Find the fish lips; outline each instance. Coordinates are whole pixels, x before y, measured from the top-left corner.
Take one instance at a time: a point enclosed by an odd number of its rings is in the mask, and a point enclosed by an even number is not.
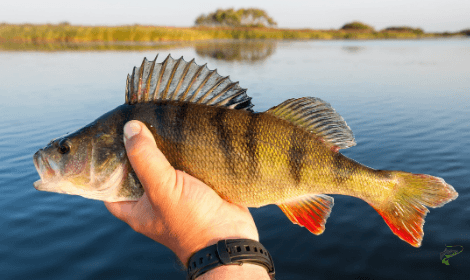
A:
[[[40,149],[34,154],[33,159],[34,164],[37,171],[41,179],[33,183],[34,188],[38,190],[43,190],[42,186],[46,185],[45,184],[46,179],[54,177],[56,173],[54,169],[51,167],[50,163],[47,158],[42,149]]]

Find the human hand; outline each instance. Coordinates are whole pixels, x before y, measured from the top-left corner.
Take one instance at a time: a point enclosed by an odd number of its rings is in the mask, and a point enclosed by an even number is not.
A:
[[[144,195],[137,201],[115,202],[104,202],[107,209],[115,216],[128,224],[137,232],[141,233],[171,249],[186,267],[189,259],[192,254],[223,239],[247,238],[259,241],[258,231],[248,208],[227,202],[219,197],[216,192],[199,180],[181,171],[174,169],[157,146],[151,133],[144,124],[138,121],[129,121],[124,127],[124,140],[128,157],[133,168],[145,190]]]

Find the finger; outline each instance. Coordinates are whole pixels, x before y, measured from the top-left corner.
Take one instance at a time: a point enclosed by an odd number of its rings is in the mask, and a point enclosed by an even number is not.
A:
[[[124,129],[124,140],[128,157],[132,166],[149,197],[152,201],[160,200],[164,201],[172,195],[173,188],[176,182],[176,173],[174,169],[163,154],[157,147],[154,137],[144,124],[138,121],[133,120],[125,124]]]

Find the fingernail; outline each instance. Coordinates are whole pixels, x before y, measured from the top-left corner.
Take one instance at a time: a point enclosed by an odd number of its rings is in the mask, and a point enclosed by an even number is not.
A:
[[[136,122],[132,121],[130,121],[126,123],[124,127],[124,142],[126,145],[126,141],[133,137],[134,136],[140,133],[141,129],[140,125]]]

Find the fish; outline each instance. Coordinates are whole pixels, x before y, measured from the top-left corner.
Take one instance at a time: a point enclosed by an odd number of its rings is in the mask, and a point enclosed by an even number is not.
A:
[[[245,88],[204,65],[197,65],[195,60],[173,59],[169,54],[162,62],[156,63],[158,56],[152,62],[144,58],[140,67],[135,67],[126,80],[125,102],[77,131],[56,138],[34,154],[33,161],[41,179],[33,183],[36,190],[75,195],[110,202],[138,200],[144,194],[144,190],[128,159],[123,141],[123,126],[128,120],[142,121],[152,133],[158,147],[173,167],[197,178],[209,186],[224,200],[243,206],[256,208],[271,204],[277,205],[292,223],[304,227],[314,234],[322,234],[334,203],[333,195],[345,195],[362,199],[378,212],[395,235],[416,248],[422,244],[424,219],[430,208],[440,207],[458,197],[458,192],[441,178],[429,175],[390,170],[377,170],[361,164],[343,155],[339,151],[356,145],[353,133],[345,121],[330,104],[319,98],[309,97],[289,99],[263,112],[256,112]]]
[[[461,253],[463,250],[463,246],[459,245],[454,245],[456,246],[446,246],[445,250],[444,251],[440,253],[440,259],[443,264],[450,265],[449,262],[449,258],[450,258]],[[450,250],[447,248],[451,248],[453,247],[461,247],[461,249],[460,251],[456,250]]]

